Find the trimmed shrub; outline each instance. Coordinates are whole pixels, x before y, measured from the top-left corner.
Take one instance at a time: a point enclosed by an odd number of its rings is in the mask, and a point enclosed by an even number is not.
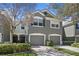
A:
[[[65,37],[64,36],[63,41],[75,41],[75,37]]]
[[[3,44],[3,46],[1,43],[0,48],[0,54],[8,54],[6,53],[10,54],[8,53],[13,53],[13,49],[12,45],[7,45]]]
[[[71,46],[79,48],[79,43],[74,43],[72,44],[71,45]]]
[[[63,41],[63,45],[70,45],[74,43],[74,41]]]
[[[31,46],[29,44],[25,43],[14,43],[12,44],[0,44],[0,54],[9,54],[17,52],[21,52],[29,50],[31,50]]]
[[[47,40],[47,46],[54,46],[53,41],[51,40]]]
[[[63,44],[66,45],[70,45],[74,43],[75,39],[75,37],[64,37],[63,40]]]

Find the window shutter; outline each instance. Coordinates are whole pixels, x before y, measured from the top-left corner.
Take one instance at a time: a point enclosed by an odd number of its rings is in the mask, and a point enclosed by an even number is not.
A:
[[[45,26],[45,17],[43,20],[43,26]]]

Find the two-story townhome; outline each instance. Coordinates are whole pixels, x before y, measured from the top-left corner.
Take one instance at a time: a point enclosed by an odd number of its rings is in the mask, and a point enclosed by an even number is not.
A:
[[[13,38],[13,42],[19,42],[17,41],[24,42],[28,42],[32,44],[30,45],[46,45],[46,41],[48,40],[52,40],[55,45],[61,45],[62,43],[62,22],[58,19],[56,19],[54,15],[47,10],[43,10],[41,11],[37,11],[33,13],[34,17],[33,15],[33,19],[30,24],[29,23],[27,27],[27,25],[22,23],[23,22],[17,21],[16,21],[18,25],[16,27]]]
[[[37,11],[33,13],[34,16],[32,21],[29,25],[28,23],[28,26],[21,21],[17,20],[19,21],[16,21],[16,25],[17,24],[14,31],[13,30],[13,34],[11,33],[11,29],[10,24],[11,26],[10,22],[11,20],[10,15],[9,17],[6,13],[8,12],[2,11],[0,13],[0,42],[15,42],[13,43],[20,41],[18,42],[24,43],[25,42],[29,42],[33,45],[46,45],[46,41],[48,40],[52,40],[55,45],[61,45],[62,43],[62,20],[61,22],[58,18],[57,20],[54,15],[47,10],[43,10],[41,11]],[[13,37],[13,39],[9,39],[12,37]],[[14,36],[9,35],[11,34]]]
[[[60,21],[60,20],[55,18],[55,17],[52,13],[47,10],[41,10],[43,11],[39,11],[32,13],[34,14],[34,18],[32,22],[29,26],[28,34],[29,36],[28,41],[33,45],[46,45],[46,41],[48,40],[52,40],[55,45],[61,45],[62,43],[62,21]]]

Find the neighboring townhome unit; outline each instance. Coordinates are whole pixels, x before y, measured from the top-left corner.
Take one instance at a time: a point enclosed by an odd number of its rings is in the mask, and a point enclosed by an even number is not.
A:
[[[10,25],[9,21],[12,20],[6,15],[6,11],[2,10],[0,12],[0,42],[10,42]]]
[[[28,30],[27,29],[27,25],[23,23],[23,20],[19,21],[18,19],[15,24],[16,24],[13,35],[13,43],[19,43],[17,42],[22,43],[26,43],[24,42],[28,41],[28,37],[26,36],[28,36],[27,32]]]
[[[53,15],[47,10],[41,10],[43,11],[38,11],[33,13],[34,17],[34,20],[33,18],[31,25],[30,23],[28,32],[29,36],[29,39],[28,40],[31,44],[32,45],[46,45],[46,41],[48,40],[52,40],[55,45],[61,45],[62,43],[62,22],[58,19],[56,19],[54,15]]]
[[[79,42],[79,20],[75,22],[71,21],[65,21],[64,24],[65,24],[64,27],[64,34],[65,32],[64,40],[64,44],[68,44],[66,43],[71,44],[75,42]]]

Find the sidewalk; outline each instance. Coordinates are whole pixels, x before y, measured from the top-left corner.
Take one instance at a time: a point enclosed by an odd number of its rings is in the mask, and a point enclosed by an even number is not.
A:
[[[64,48],[72,51],[79,52],[79,48],[68,46],[57,46],[60,48]]]

